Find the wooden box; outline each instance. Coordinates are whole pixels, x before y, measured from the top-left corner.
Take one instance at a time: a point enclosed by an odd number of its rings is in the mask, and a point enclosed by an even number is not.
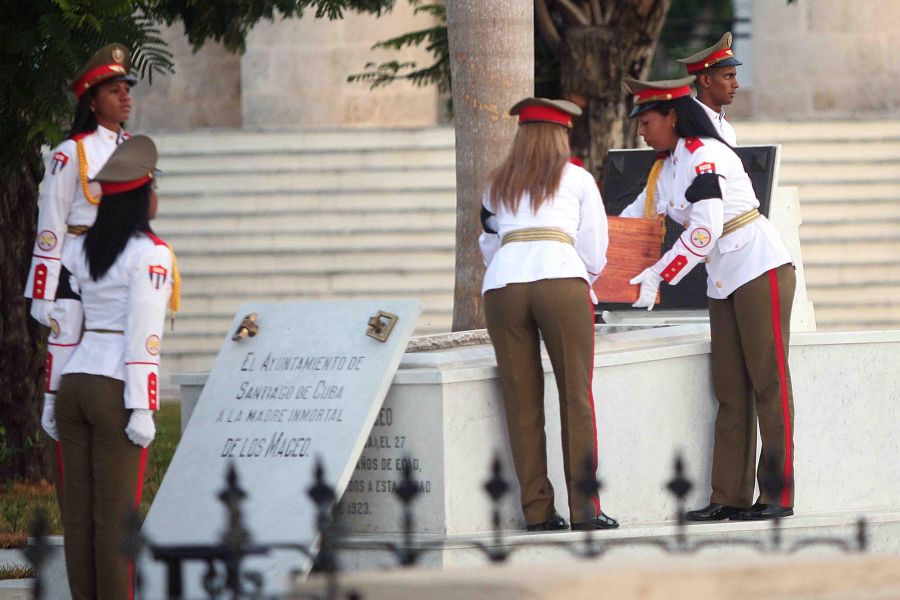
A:
[[[609,244],[607,255],[608,263],[598,279],[594,282],[593,288],[600,303],[634,303],[639,297],[639,285],[630,285],[628,281],[660,259],[663,230],[658,219],[632,218],[608,216]],[[655,303],[660,303],[659,295]]]

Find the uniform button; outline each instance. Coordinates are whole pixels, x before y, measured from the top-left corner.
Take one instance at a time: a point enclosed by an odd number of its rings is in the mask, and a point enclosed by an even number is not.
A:
[[[717,280],[715,284],[717,288],[721,288],[722,286],[722,282]]]
[[[674,201],[670,201],[669,205],[672,207],[674,207]]]
[[[689,227],[689,221],[685,221],[683,224],[684,227],[687,228]]]
[[[705,257],[704,260],[705,263],[709,263],[710,261],[709,257]]]

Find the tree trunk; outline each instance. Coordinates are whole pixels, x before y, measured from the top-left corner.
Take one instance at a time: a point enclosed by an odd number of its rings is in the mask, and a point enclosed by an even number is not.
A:
[[[516,130],[516,120],[507,116],[508,109],[517,101],[533,94],[534,55],[533,0],[447,0],[447,13],[456,142],[457,225],[456,230],[456,272],[452,330],[457,331],[484,327],[483,307],[480,291],[484,269],[477,241],[481,230],[480,216],[481,198],[488,175],[499,163],[508,151]]]
[[[22,480],[48,478],[50,473],[45,436],[39,426],[43,389],[43,371],[46,348],[46,331],[29,316],[23,292],[29,266],[35,232],[38,183],[43,176],[43,164],[39,150],[35,148],[30,156],[24,158],[15,176],[0,183],[0,293],[0,426],[0,482],[12,478]]]
[[[584,113],[575,123],[573,135],[573,152],[583,160],[591,172],[599,179],[609,149],[635,146],[636,141],[636,124],[627,118],[626,101],[628,96],[622,85],[623,77],[645,78],[649,71],[653,54],[664,24],[671,0],[657,0],[651,4],[620,3],[609,25],[597,25],[566,28],[563,32],[561,59],[561,86],[564,97],[571,99],[583,107]]]

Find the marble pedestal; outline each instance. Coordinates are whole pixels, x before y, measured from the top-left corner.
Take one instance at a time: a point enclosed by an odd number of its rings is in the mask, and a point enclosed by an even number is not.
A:
[[[373,534],[389,536],[401,532],[401,513],[392,491],[405,459],[410,461],[421,492],[415,504],[416,532],[443,537],[480,534],[491,530],[490,502],[482,490],[493,456],[499,455],[513,487],[503,506],[503,527],[512,530],[523,527],[511,462],[492,347],[486,344],[405,354],[381,411],[339,507],[340,520],[350,535]],[[713,427],[716,405],[711,388],[708,326],[701,324],[597,333],[594,379],[603,509],[626,526],[669,521],[676,514],[673,500],[666,490],[676,452],[682,454],[695,485],[687,504],[701,506],[708,500]],[[900,512],[900,442],[895,433],[900,420],[900,331],[841,333],[794,333],[790,357],[795,399],[795,448],[796,510],[799,515]],[[545,358],[547,432],[551,479],[556,489],[556,507],[565,515],[566,494],[562,473],[557,396],[549,363]],[[187,396],[203,384],[204,374],[176,376]]]

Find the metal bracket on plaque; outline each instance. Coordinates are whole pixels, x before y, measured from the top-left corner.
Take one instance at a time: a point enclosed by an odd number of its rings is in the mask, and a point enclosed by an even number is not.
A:
[[[386,341],[399,318],[397,315],[384,311],[379,310],[376,314],[369,319],[367,323],[368,327],[366,331],[366,335],[382,342]]]
[[[247,337],[254,337],[258,332],[260,326],[256,323],[257,313],[251,313],[246,315],[238,327],[231,339],[234,341],[239,341]]]

